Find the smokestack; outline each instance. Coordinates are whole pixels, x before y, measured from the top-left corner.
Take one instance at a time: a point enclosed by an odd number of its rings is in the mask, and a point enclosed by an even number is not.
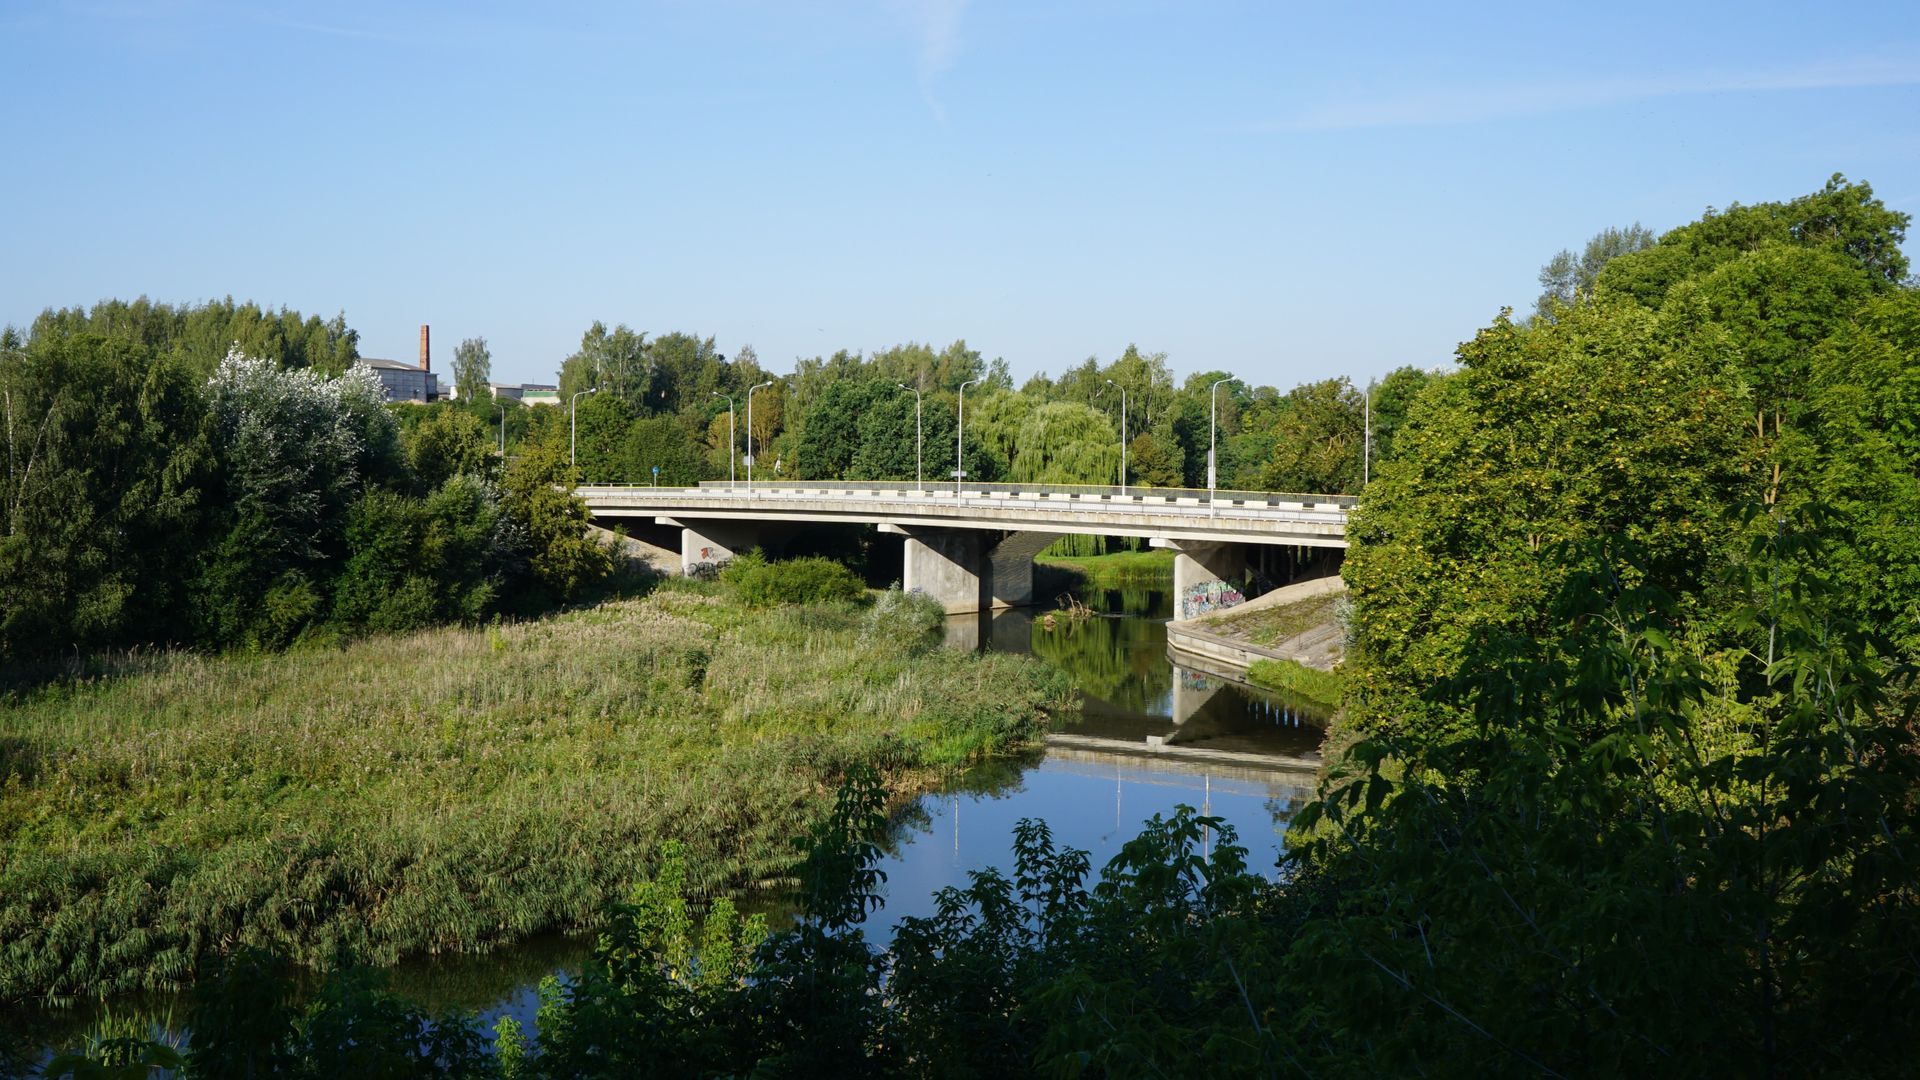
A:
[[[424,371],[430,371],[430,341],[429,328],[428,324],[422,324],[420,328],[419,357],[419,370]]]

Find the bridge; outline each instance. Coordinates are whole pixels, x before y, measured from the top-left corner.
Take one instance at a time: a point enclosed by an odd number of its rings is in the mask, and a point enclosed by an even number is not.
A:
[[[904,538],[903,588],[926,592],[953,614],[1032,604],[1032,558],[1053,541],[1065,535],[1136,537],[1175,552],[1176,620],[1232,603],[1248,574],[1276,566],[1301,549],[1342,549],[1352,497],[1258,492],[1017,484],[969,486],[823,482],[740,483],[711,482],[692,487],[588,485],[575,489],[593,517],[602,521],[635,520],[679,529],[682,572],[698,573],[703,564],[717,565],[800,524],[865,524]]]

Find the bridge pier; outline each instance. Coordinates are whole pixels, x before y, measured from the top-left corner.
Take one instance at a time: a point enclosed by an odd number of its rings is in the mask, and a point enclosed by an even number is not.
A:
[[[700,520],[691,525],[669,518],[660,518],[658,523],[681,527],[681,571],[684,576],[697,576],[702,565],[718,567],[758,545],[760,530],[751,525],[717,520]]]
[[[1175,541],[1156,538],[1150,541],[1152,546],[1176,551],[1174,570],[1174,621],[1182,621],[1243,602],[1244,598],[1240,590],[1244,584],[1248,567],[1245,545],[1228,542],[1183,540]]]
[[[977,612],[992,607],[992,599],[987,590],[989,574],[983,574],[982,534],[977,530],[913,529],[882,525],[883,530],[904,534],[903,589],[908,592],[919,592],[935,600],[950,614]]]
[[[971,529],[939,529],[882,524],[880,530],[904,536],[903,589],[921,592],[940,602],[950,615],[1032,605],[1033,601],[1033,558],[1059,535],[1051,533],[1014,532],[996,540],[994,533]]]

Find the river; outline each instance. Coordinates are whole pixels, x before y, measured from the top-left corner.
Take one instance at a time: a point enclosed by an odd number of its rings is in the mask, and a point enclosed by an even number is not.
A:
[[[1311,796],[1325,716],[1310,706],[1170,661],[1165,643],[1171,594],[1156,588],[1089,590],[1080,597],[1093,614],[1078,619],[1019,610],[949,618],[945,631],[948,646],[1031,653],[1073,676],[1083,695],[1081,714],[1062,721],[1044,752],[1021,761],[993,763],[970,771],[906,809],[885,841],[886,907],[868,918],[868,937],[884,943],[898,918],[932,914],[937,889],[968,884],[968,872],[994,866],[1010,872],[1012,827],[1023,817],[1047,820],[1056,844],[1088,850],[1094,875],[1153,814],[1169,815],[1181,803],[1222,818],[1235,829],[1252,868],[1274,871],[1291,815]],[[539,977],[577,967],[587,948],[586,939],[553,936],[485,956],[449,956],[415,961],[395,970],[394,988],[428,1004],[476,1009],[488,1023],[505,1012],[531,1027]],[[788,910],[771,903],[762,908],[777,920]]]

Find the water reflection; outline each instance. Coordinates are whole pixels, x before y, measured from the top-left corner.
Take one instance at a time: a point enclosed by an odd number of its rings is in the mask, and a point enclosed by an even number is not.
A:
[[[1171,595],[1163,589],[1094,589],[1079,598],[1093,614],[1082,618],[1017,609],[952,617],[946,625],[946,641],[950,646],[1032,654],[1071,676],[1082,692],[1082,711],[1059,724],[1058,734],[1113,743],[1113,750],[1144,750],[1154,743],[1164,747],[1266,757],[1274,764],[1316,767],[1326,714],[1315,705],[1247,685],[1230,673],[1174,662],[1167,649],[1166,623],[1171,614]]]
[[[1285,830],[1295,811],[1312,796],[1326,716],[1315,707],[1249,686],[1227,673],[1174,663],[1167,650],[1166,623],[1171,614],[1171,594],[1158,588],[1096,589],[1077,598],[1093,612],[1085,619],[1020,609],[950,618],[945,637],[951,647],[1030,653],[1073,677],[1083,696],[1080,714],[1059,720],[1042,759],[1028,768],[971,773],[946,791],[925,797],[904,816],[888,843],[886,906],[870,925],[870,933],[885,941],[898,918],[932,913],[934,892],[945,886],[965,886],[970,872],[993,866],[1010,873],[1012,829],[1021,817],[1045,819],[1058,843],[1089,851],[1094,874],[1155,814],[1170,815],[1182,803],[1227,820],[1249,851],[1249,866],[1272,872],[1284,848]]]

